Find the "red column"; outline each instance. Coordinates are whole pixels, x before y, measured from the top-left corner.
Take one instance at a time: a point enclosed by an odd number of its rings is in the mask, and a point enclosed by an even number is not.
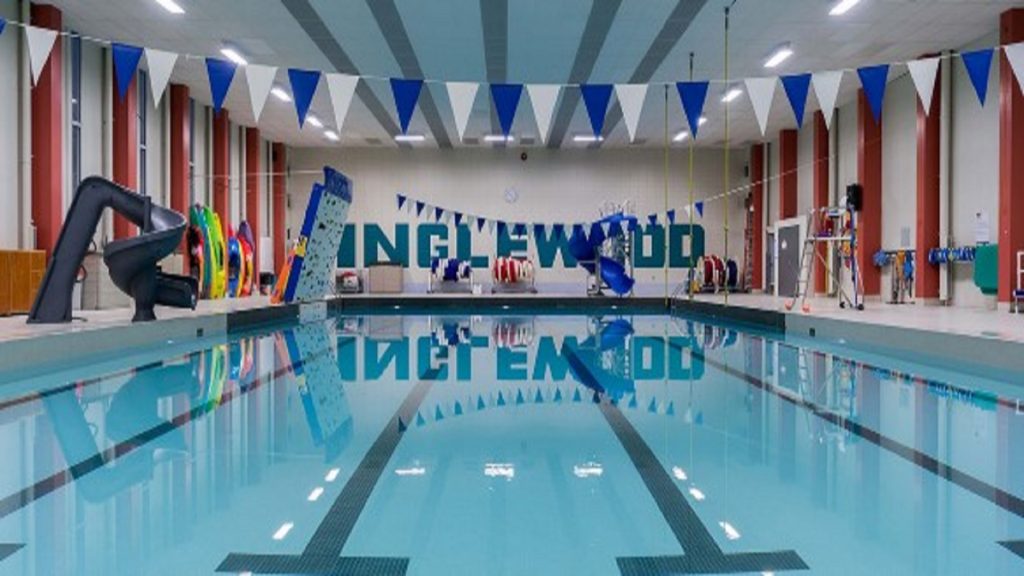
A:
[[[764,148],[763,144],[755,144],[751,146],[750,162],[751,199],[750,206],[753,225],[751,232],[752,238],[752,283],[752,290],[764,290],[763,275],[764,239]]]
[[[246,218],[251,228],[254,242],[253,251],[253,259],[254,265],[258,270],[259,262],[259,250],[261,230],[259,208],[260,197],[261,167],[260,162],[261,158],[260,133],[259,128],[247,128],[245,132],[246,166],[246,187],[245,206]]]
[[[814,114],[813,127],[813,207],[817,209],[829,206],[829,177],[830,171],[829,138],[828,128],[823,114],[819,111]],[[815,294],[824,294],[826,290],[826,269],[821,263],[826,256],[825,244],[817,243],[816,250],[820,258],[814,267],[815,272],[814,289]]]
[[[272,228],[274,256],[274,269],[276,273],[280,272],[286,260],[285,245],[286,213],[286,180],[285,176],[286,164],[286,150],[284,144],[274,142],[272,154],[273,165],[272,169],[273,203],[272,207],[273,215],[273,224]]]
[[[881,294],[880,270],[873,265],[872,259],[874,254],[881,249],[882,189],[882,123],[876,122],[865,94],[861,88],[858,93],[858,179],[863,189],[862,209],[859,215],[857,237],[857,256],[858,273],[862,276],[864,296],[876,296]]]
[[[220,218],[223,236],[227,240],[230,223],[230,170],[229,166],[230,132],[229,112],[223,108],[219,113],[215,113],[213,124],[213,208]]]
[[[928,263],[928,251],[940,245],[940,144],[941,132],[940,127],[941,91],[934,90],[930,111],[926,110],[917,98],[916,142],[917,148],[916,232],[915,277],[915,294],[918,299],[935,300],[939,297],[939,267]],[[937,81],[941,74],[941,69],[937,76]]]
[[[798,210],[798,186],[797,182],[798,174],[797,164],[798,160],[798,132],[794,130],[782,130],[779,134],[780,156],[779,216],[780,220],[796,217]]]
[[[999,287],[998,298],[1001,303],[1010,301],[1011,290],[1016,286],[1016,252],[1024,249],[1024,163],[1020,160],[1024,152],[1024,96],[1018,87],[1005,53],[1000,52],[1000,181],[999,204]],[[1024,41],[1024,9],[1017,8],[1005,11],[1000,18],[1000,40],[1004,45]]]
[[[58,35],[48,61],[31,93],[32,203],[32,217],[36,230],[36,247],[47,252],[48,257],[56,245],[63,218],[63,150],[62,129],[63,125],[62,40]],[[62,29],[62,12],[52,5],[31,4],[31,23],[36,26],[56,30]]]
[[[137,190],[139,173],[138,158],[138,94],[136,77],[132,81],[124,98],[119,97],[116,77],[112,79],[111,88],[114,92],[113,113],[113,180],[119,184],[132,190]],[[114,237],[118,239],[134,236],[137,232],[137,227],[122,215],[115,215],[114,224]]]
[[[189,215],[190,189],[190,179],[189,164],[191,139],[190,130],[190,91],[187,85],[173,84],[169,87],[170,93],[170,174],[171,208],[185,215]],[[179,249],[183,256],[183,273],[188,274],[190,270],[190,254],[186,244],[187,241],[184,237]]]

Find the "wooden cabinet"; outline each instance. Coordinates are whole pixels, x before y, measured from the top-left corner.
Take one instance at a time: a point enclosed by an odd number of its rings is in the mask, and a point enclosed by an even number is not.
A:
[[[45,272],[46,264],[45,251],[22,251],[0,250],[0,315],[20,314],[29,312]]]

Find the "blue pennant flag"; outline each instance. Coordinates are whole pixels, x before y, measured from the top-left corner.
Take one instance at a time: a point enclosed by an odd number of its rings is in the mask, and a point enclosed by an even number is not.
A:
[[[409,125],[414,111],[423,85],[423,81],[418,79],[402,79],[392,78],[390,82],[396,107],[400,122],[401,129],[403,134],[407,133]]]
[[[518,236],[522,236],[526,235],[527,231],[525,223],[515,223],[513,230],[513,235]]]
[[[704,202],[702,201],[697,201],[699,202],[695,202],[694,206],[699,217],[703,218],[703,214]]]
[[[421,201],[416,201],[415,205],[416,207],[416,213],[417,217],[421,216],[423,211],[425,207],[425,203]]]
[[[486,222],[485,218],[479,217],[476,220],[476,224],[478,232],[482,232]]]
[[[455,225],[457,227],[461,225],[462,217],[463,219],[463,214],[460,212],[453,212]]]
[[[297,69],[289,69],[288,74],[294,98],[300,129],[304,126],[304,122],[316,91],[321,75],[320,71],[313,71]]]
[[[405,195],[398,194],[397,196],[398,208],[400,211],[404,206],[405,204],[407,199]]]
[[[523,88],[523,84],[491,84],[491,91],[492,96],[503,133],[505,137],[509,136]]]
[[[543,237],[545,234],[545,228],[544,224],[533,224],[533,230],[535,237]]]
[[[581,93],[588,113],[593,132],[595,136],[601,136],[608,106],[614,85],[608,84],[585,84],[580,86]]]
[[[813,75],[809,73],[797,75],[782,76],[781,80],[795,115],[798,128],[802,127],[807,98],[812,76]]]
[[[213,100],[214,112],[219,114],[233,79],[237,67],[233,62],[212,58],[206,58],[207,71]]]
[[[657,214],[652,214],[648,216],[648,221],[650,225],[652,227],[657,225],[658,219],[658,218]]]
[[[677,82],[677,88],[690,129],[694,138],[697,138],[700,121],[708,90],[709,82],[704,81],[702,82]]]
[[[595,244],[601,244],[608,238],[604,231],[600,223],[595,222],[591,225],[589,233],[589,241]]]
[[[507,224],[503,221],[498,221],[497,224],[497,234],[502,235],[506,234],[507,228]]]
[[[135,74],[144,50],[140,47],[117,43],[113,43],[111,49],[114,71],[117,83],[119,99],[123,100],[126,96]]]
[[[989,78],[993,54],[994,50],[990,48],[960,54],[977,95],[982,106],[984,106],[986,98]]]
[[[552,225],[553,234],[555,238],[561,238],[564,234],[564,224],[557,223]]]
[[[675,224],[675,218],[676,212],[674,208],[670,210],[665,213],[670,224]]]
[[[882,109],[889,68],[888,64],[859,68],[858,73],[867,99],[876,123],[881,123]]]
[[[434,209],[434,213],[435,221],[439,221],[438,222],[442,219],[444,212],[443,208],[439,207],[435,207]]]
[[[2,17],[0,17],[0,33],[1,35],[6,25],[6,20]]]

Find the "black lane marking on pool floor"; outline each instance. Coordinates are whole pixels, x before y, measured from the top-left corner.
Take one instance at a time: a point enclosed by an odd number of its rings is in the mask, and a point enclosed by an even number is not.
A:
[[[314,354],[309,358],[292,363],[273,372],[268,372],[254,379],[245,390],[237,389],[225,392],[218,400],[212,400],[196,406],[190,410],[154,427],[141,432],[85,460],[76,463],[0,500],[0,520],[64,486],[72,481],[112,463],[148,443],[235,400],[259,388],[271,378],[276,379],[303,366],[304,362],[331,353],[329,348]]]
[[[0,561],[2,561],[9,557],[24,547],[24,544],[12,544],[0,543]]]
[[[341,557],[343,549],[361,513],[406,430],[432,386],[430,380],[420,380],[399,407],[365,455],[336,499],[300,555],[279,555],[230,553],[217,568],[218,572],[266,574],[326,575],[404,576],[409,562],[409,558]]]
[[[810,569],[795,551],[761,552],[728,554],[724,553],[672,478],[647,443],[615,404],[605,397],[598,403],[599,409],[627,453],[684,552],[683,556],[621,557],[616,559],[620,572],[625,576],[639,576],[681,574],[724,574],[754,572],[772,572],[790,570],[805,570]],[[566,347],[564,353],[570,365],[586,386],[600,390],[601,384],[570,347]]]
[[[1014,554],[1023,559],[1024,559],[1024,540],[1019,540],[1015,541],[1001,541],[997,543],[1002,546]]]

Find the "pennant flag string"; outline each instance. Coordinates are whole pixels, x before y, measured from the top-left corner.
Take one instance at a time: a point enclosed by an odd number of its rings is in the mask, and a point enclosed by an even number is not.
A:
[[[116,79],[119,100],[123,100],[127,94],[133,80],[140,61],[143,54],[143,48],[131,45],[115,43],[111,48],[114,71]]]

